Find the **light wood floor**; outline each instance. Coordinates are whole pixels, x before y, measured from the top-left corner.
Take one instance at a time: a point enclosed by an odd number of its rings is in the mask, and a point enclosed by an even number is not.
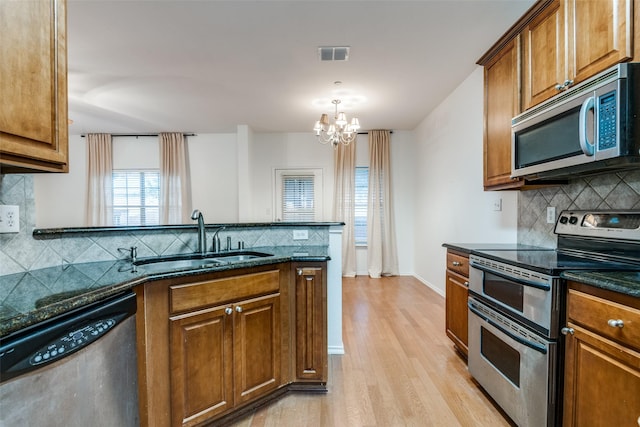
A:
[[[466,372],[466,362],[457,354],[445,333],[444,299],[413,277],[400,277],[376,279],[359,277],[343,279],[343,336],[345,355],[329,355],[329,393],[320,395],[292,393],[236,423],[235,427],[260,427],[265,426],[294,427],[435,426],[511,426]]]

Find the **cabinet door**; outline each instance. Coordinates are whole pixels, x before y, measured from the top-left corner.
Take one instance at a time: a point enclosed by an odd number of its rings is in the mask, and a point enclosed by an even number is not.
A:
[[[327,378],[326,300],[326,286],[322,268],[310,267],[296,268],[295,303],[295,309],[296,369],[296,381],[307,381],[326,382]]]
[[[485,91],[484,98],[485,104],[484,165],[484,188],[489,189],[499,187],[518,186],[521,180],[514,180],[510,179],[511,171],[511,120],[519,111],[519,98],[518,91],[519,87],[518,68],[518,37],[505,45],[495,58],[485,65]]]
[[[0,77],[0,93],[2,97],[0,104],[0,162],[3,166],[3,172],[15,168],[23,168],[46,171],[67,172],[68,135],[66,34],[66,0],[39,0],[34,1],[0,1],[0,8]]]
[[[570,42],[573,54],[571,71],[575,83],[582,81],[618,63],[628,60],[633,56],[632,47],[632,0],[571,0],[570,10],[573,16],[570,25]]]
[[[232,376],[233,315],[230,307],[218,307],[185,315],[170,317],[170,350],[172,426],[191,426],[206,420],[233,407],[234,403]]]
[[[523,109],[525,110],[559,93],[558,85],[562,85],[570,77],[567,68],[567,51],[565,34],[566,30],[565,23],[565,10],[566,6],[564,0],[555,0],[527,25],[522,32],[523,44]]]
[[[236,404],[246,402],[278,387],[281,383],[280,301],[280,293],[236,303],[234,307],[235,314],[234,325],[234,379]]]
[[[568,335],[566,341],[564,417],[563,425],[567,427],[611,426],[636,426],[640,417],[640,354],[616,343],[606,340],[595,334],[570,323],[568,326],[574,329],[574,335]]]
[[[464,277],[450,271],[446,271],[446,331],[447,335],[454,343],[459,350],[466,356],[468,353],[468,311],[467,307],[468,289],[468,280]]]

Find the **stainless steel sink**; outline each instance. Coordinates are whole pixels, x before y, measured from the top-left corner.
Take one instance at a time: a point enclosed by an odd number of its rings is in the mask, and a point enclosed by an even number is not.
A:
[[[180,270],[201,269],[245,261],[257,258],[268,257],[273,255],[267,253],[251,251],[235,251],[233,252],[211,253],[203,255],[196,255],[192,254],[163,257],[148,258],[139,260],[134,263],[135,266],[142,267],[147,271],[167,271]]]
[[[256,258],[260,258],[266,256],[271,256],[269,255],[246,254],[238,254],[236,255],[224,255],[214,258],[216,261],[229,262],[235,262],[244,261]]]
[[[145,271],[161,271],[184,270],[203,268],[209,268],[214,267],[223,263],[211,258],[201,258],[197,259],[169,259],[147,260],[136,262],[135,265],[144,267]]]

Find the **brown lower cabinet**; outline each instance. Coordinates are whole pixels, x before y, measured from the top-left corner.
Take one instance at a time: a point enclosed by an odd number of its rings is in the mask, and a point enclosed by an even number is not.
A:
[[[570,427],[609,426],[640,426],[640,303],[637,298],[627,297],[618,299],[619,294],[599,290],[570,281],[567,306],[566,342],[563,426]]]
[[[307,266],[298,264],[294,265],[295,285],[295,307],[296,317],[295,321],[296,359],[295,381],[299,383],[314,383],[323,388],[327,381],[327,330],[326,326],[327,320],[327,289],[324,269],[320,266]]]
[[[284,393],[290,388],[303,388],[298,385],[307,381],[309,387],[326,385],[326,263],[298,263],[293,270],[291,262],[257,267],[149,282],[137,288],[138,302],[137,321],[140,411],[141,425],[150,427],[206,425],[238,416]],[[295,271],[303,271],[304,286],[299,286],[301,279],[292,277]],[[318,284],[317,294],[315,286],[309,287],[307,283]]]
[[[445,326],[447,336],[452,340],[456,349],[466,358],[468,354],[468,311],[467,307],[469,279],[469,259],[467,254],[449,249],[447,253],[446,288],[446,302],[445,300],[446,312]]]

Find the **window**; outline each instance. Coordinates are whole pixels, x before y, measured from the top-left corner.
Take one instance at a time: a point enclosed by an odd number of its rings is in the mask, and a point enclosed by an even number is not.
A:
[[[113,225],[120,226],[159,225],[159,219],[160,179],[158,170],[114,170],[112,175],[113,195]]]
[[[279,169],[275,171],[276,189],[275,206],[276,204],[276,220],[282,221],[299,222],[320,220],[322,209],[321,205],[322,197],[322,171],[318,169],[305,169],[299,170]]]
[[[355,174],[355,204],[354,209],[355,213],[354,230],[355,244],[364,246],[367,245],[367,216],[368,194],[368,167],[356,167]]]

